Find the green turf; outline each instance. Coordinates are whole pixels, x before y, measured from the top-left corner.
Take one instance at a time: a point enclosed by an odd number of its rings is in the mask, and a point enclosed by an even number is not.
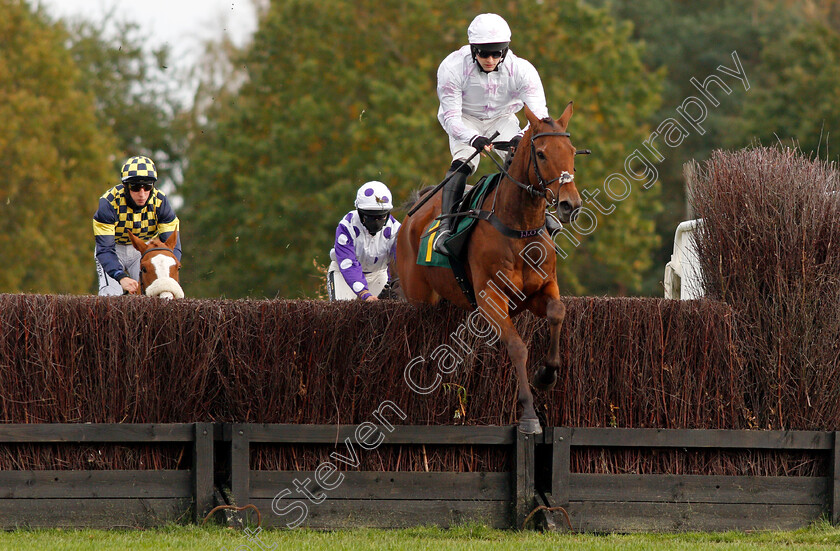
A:
[[[0,533],[0,550],[67,550],[90,551],[123,550],[224,550],[232,551],[287,550],[327,551],[340,550],[405,550],[426,549],[436,551],[488,550],[492,549],[529,550],[585,549],[600,550],[668,550],[744,549],[751,550],[806,549],[837,549],[840,545],[840,529],[824,524],[818,524],[806,529],[791,532],[652,534],[624,535],[588,535],[498,531],[478,526],[469,526],[446,530],[427,528],[388,531],[382,530],[348,530],[330,532],[302,530],[271,530],[258,533],[258,540],[251,540],[241,531],[212,527],[178,526],[146,531],[50,530],[22,530]]]

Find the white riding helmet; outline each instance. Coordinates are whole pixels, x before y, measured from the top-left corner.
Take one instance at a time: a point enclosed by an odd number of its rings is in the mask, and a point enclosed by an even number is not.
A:
[[[491,13],[484,13],[475,17],[468,28],[468,40],[471,45],[478,45],[508,43],[511,41],[511,32],[510,28],[506,22],[501,16]]]
[[[370,212],[379,212],[383,213],[390,212],[393,208],[391,192],[385,184],[379,181],[369,181],[361,186],[357,192],[355,203],[355,207],[361,211]]]

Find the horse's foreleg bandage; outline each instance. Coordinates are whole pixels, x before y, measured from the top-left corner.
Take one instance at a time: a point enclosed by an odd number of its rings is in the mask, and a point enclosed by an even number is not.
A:
[[[184,293],[178,282],[172,278],[159,278],[153,282],[146,288],[145,293],[146,295],[155,297],[159,296],[163,293],[171,293],[172,297],[163,297],[166,298],[184,298]]]

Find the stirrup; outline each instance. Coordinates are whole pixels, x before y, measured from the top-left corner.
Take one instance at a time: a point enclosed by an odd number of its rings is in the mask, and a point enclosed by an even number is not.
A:
[[[450,229],[439,230],[438,235],[437,235],[433,244],[433,249],[434,251],[444,255],[450,255],[449,250],[445,246],[445,242],[451,235]]]

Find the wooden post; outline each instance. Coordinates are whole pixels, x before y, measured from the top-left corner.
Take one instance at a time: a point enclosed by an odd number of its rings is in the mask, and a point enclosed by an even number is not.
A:
[[[685,197],[685,212],[686,220],[694,219],[695,215],[692,204],[692,196],[696,186],[698,164],[694,161],[683,164],[683,174],[685,181],[684,185]]]
[[[552,500],[555,505],[568,508],[569,504],[570,455],[571,449],[571,428],[554,427],[552,437],[552,461],[551,488]]]
[[[213,506],[214,476],[214,429],[212,423],[195,423],[195,440],[193,448],[193,482],[194,518],[196,523],[200,524]]]
[[[234,505],[241,507],[249,503],[250,497],[250,479],[249,426],[246,424],[233,424],[231,427],[231,489]],[[240,513],[240,517],[244,523],[245,515]]]
[[[832,524],[836,525],[840,524],[840,432],[836,431],[832,433],[834,437],[831,459],[831,476],[830,481],[831,487],[830,492],[830,519]]]
[[[535,436],[521,433],[517,429],[516,451],[515,484],[515,502],[514,529],[521,529],[525,518],[533,509],[535,505]]]

